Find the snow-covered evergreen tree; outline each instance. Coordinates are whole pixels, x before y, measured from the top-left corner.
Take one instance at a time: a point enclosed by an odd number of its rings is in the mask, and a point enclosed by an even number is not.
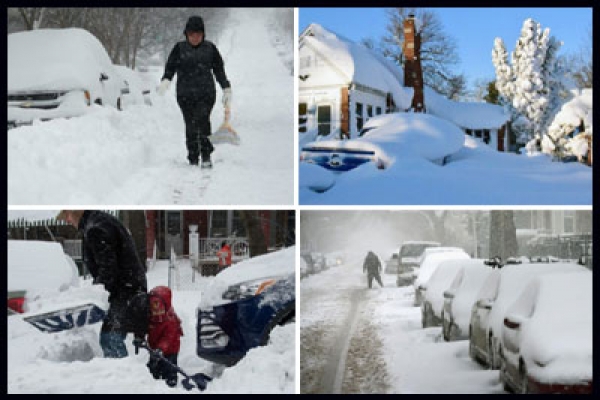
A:
[[[509,64],[507,51],[501,39],[496,37],[492,54],[492,59],[496,72],[496,86],[502,99],[502,103],[510,109],[512,117],[510,121],[520,143],[528,142],[528,149],[538,147],[541,142],[562,102],[561,93],[565,91],[562,82],[563,71],[560,67],[557,54],[562,43],[552,36],[549,28],[542,30],[541,25],[530,18],[524,22]]]

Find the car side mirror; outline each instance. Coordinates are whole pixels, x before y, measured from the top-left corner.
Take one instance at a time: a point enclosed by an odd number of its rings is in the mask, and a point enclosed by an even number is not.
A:
[[[453,299],[455,296],[454,292],[450,291],[444,291],[443,293],[443,297],[447,299]]]
[[[505,327],[509,328],[510,329],[519,329],[523,321],[523,318],[519,316],[514,314],[510,314],[505,317],[503,322]]]
[[[483,299],[479,299],[476,304],[478,308],[488,309],[486,310],[488,310],[492,308],[492,301],[489,299],[485,299],[485,298]]]
[[[106,73],[101,73],[100,76],[100,80],[101,82],[109,79],[108,75],[104,74]]]

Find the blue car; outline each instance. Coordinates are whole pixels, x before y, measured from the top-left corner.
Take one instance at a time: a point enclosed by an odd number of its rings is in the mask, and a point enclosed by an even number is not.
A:
[[[371,150],[351,149],[340,147],[327,147],[315,145],[310,145],[302,148],[301,161],[316,164],[332,171],[344,172],[355,168],[374,159],[375,152]]]
[[[274,327],[294,321],[295,317],[295,273],[284,277],[257,280],[252,282],[246,282],[230,286],[223,294],[223,299],[231,302],[214,306],[210,309],[197,309],[197,356],[212,362],[229,366],[233,365],[243,358],[250,349],[267,344],[270,333]]]

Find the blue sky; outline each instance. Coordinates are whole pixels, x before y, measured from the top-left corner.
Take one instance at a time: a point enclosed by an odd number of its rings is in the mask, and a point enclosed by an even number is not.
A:
[[[440,18],[445,32],[456,40],[461,63],[456,67],[456,71],[466,73],[470,85],[478,78],[494,78],[495,74],[490,57],[495,37],[502,37],[509,53],[513,50],[524,20],[531,17],[541,24],[542,28],[550,28],[550,33],[563,42],[561,54],[568,54],[576,52],[588,42],[588,33],[592,28],[592,8],[527,8],[433,8]],[[301,33],[310,23],[315,22],[347,38],[357,42],[365,38],[372,38],[377,42],[384,34],[388,21],[385,9],[381,8],[299,8],[299,29]]]

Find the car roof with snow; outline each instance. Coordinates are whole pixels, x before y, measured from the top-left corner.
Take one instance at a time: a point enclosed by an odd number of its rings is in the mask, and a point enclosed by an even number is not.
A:
[[[101,86],[100,73],[112,74],[115,70],[111,61],[105,49],[98,39],[86,30],[78,28],[69,28],[65,29],[41,29],[8,34],[7,51],[7,91],[50,90],[91,89],[95,90]]]
[[[419,269],[418,277],[415,279],[414,286],[417,287],[421,284],[427,282],[435,271],[444,261],[454,259],[469,259],[470,257],[467,253],[463,251],[449,251],[436,253],[428,255],[423,261]]]
[[[61,245],[55,242],[19,240],[8,240],[7,251],[7,291],[26,290],[29,296],[34,293],[53,292],[63,291],[69,288],[74,282],[78,275],[76,267],[70,262]]]

